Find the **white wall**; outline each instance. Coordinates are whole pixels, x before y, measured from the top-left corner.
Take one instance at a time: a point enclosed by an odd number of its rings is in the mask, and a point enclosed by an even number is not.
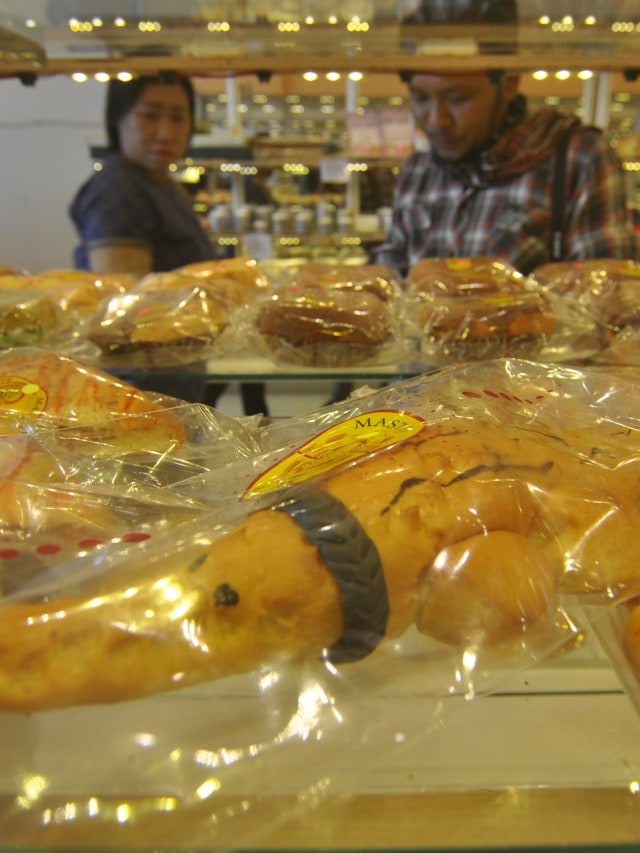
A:
[[[0,79],[0,189],[2,200],[0,223],[0,264],[9,264],[36,273],[48,269],[71,266],[75,235],[67,210],[75,189],[92,174],[92,163],[89,154],[89,138],[103,135],[104,85],[94,81],[78,84],[65,77],[38,78],[35,87],[25,86],[14,78]]]

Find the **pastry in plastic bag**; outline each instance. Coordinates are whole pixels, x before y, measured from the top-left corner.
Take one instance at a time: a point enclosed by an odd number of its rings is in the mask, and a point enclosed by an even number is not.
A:
[[[29,430],[55,429],[61,432],[57,440],[71,444],[79,451],[86,441],[88,453],[134,453],[142,450],[167,453],[185,440],[185,430],[180,420],[174,412],[132,386],[102,371],[67,357],[34,348],[11,349],[0,357],[0,435],[14,435]]]
[[[371,293],[345,289],[316,287],[303,288],[292,285],[278,288],[272,295],[261,302],[256,313],[256,327],[266,352],[276,363],[295,364],[302,366],[348,366],[374,360],[383,346],[392,339],[393,323],[389,305]]]
[[[639,407],[632,386],[623,386],[618,399],[604,376],[584,378],[568,372],[555,391],[550,375],[528,384],[526,363],[509,362],[505,377],[484,368],[476,377],[450,374],[410,383],[382,392],[397,405],[381,409],[366,397],[354,404],[360,410],[268,462],[232,474],[244,500],[232,504],[230,518],[212,515],[209,527],[195,526],[193,538],[150,551],[142,565],[124,563],[84,586],[63,587],[42,601],[13,598],[0,605],[0,707],[31,709],[130,699],[311,656],[321,656],[335,666],[371,655],[384,640],[398,638],[414,625],[434,641],[477,655],[489,647],[517,648],[548,628],[557,614],[559,595],[569,592],[607,601],[639,592],[640,435],[632,420]],[[629,410],[628,419],[603,416],[601,402],[606,388],[610,412]],[[591,381],[590,405],[578,398]],[[308,465],[322,474],[301,477]]]

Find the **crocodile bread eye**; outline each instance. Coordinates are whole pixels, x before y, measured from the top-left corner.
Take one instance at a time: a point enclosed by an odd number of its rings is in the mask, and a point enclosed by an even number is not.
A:
[[[238,592],[233,587],[227,583],[223,583],[218,586],[214,592],[214,600],[216,606],[234,606],[238,604],[240,599]]]

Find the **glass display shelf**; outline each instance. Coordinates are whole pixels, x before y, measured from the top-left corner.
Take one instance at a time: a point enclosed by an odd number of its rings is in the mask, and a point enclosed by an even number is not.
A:
[[[373,688],[364,705],[369,719],[380,722],[371,732],[365,766],[332,777],[319,758],[317,786],[308,788],[309,768],[282,752],[273,751],[274,773],[265,775],[265,763],[257,760],[208,796],[181,797],[178,790],[188,788],[187,749],[182,749],[185,731],[199,747],[220,736],[220,719],[241,719],[256,697],[223,684],[150,699],[137,707],[107,706],[31,715],[10,715],[1,719],[0,733],[4,770],[0,770],[0,853],[53,850],[112,851],[223,851],[258,850],[353,851],[363,850],[464,851],[515,850],[640,851],[640,718],[602,653],[588,646],[511,677],[494,693],[468,702],[461,696],[446,698],[441,722],[402,742],[402,734],[416,732],[432,712],[431,698],[413,677]],[[20,789],[21,774],[32,764],[39,767],[45,782],[50,771],[56,779],[27,801]],[[134,755],[135,716],[144,719],[148,739],[143,757]],[[149,773],[149,793],[139,790],[143,761]],[[172,761],[182,772],[168,773]],[[315,747],[301,745],[300,756]]]
[[[127,366],[100,366],[114,374],[125,374],[130,377],[142,378],[157,377],[169,377],[177,379],[205,379],[225,381],[249,382],[262,381],[325,381],[384,382],[410,378],[425,373],[433,372],[436,368],[417,362],[394,365],[356,365],[348,367],[325,367],[277,366],[270,360],[257,356],[245,357],[215,358],[167,367]]]

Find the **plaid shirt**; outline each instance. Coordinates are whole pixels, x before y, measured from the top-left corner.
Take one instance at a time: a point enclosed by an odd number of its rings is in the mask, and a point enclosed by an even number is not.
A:
[[[375,261],[393,266],[404,273],[419,260],[426,257],[457,257],[491,256],[507,261],[526,274],[550,259],[552,193],[551,188],[555,157],[550,157],[506,182],[487,185],[481,170],[475,171],[441,163],[428,152],[414,152],[402,165],[394,191],[393,218],[387,238],[375,253]],[[640,251],[627,204],[625,176],[617,157],[597,129],[580,126],[571,136],[567,157],[564,225],[564,260],[579,260],[602,257],[637,258]]]

